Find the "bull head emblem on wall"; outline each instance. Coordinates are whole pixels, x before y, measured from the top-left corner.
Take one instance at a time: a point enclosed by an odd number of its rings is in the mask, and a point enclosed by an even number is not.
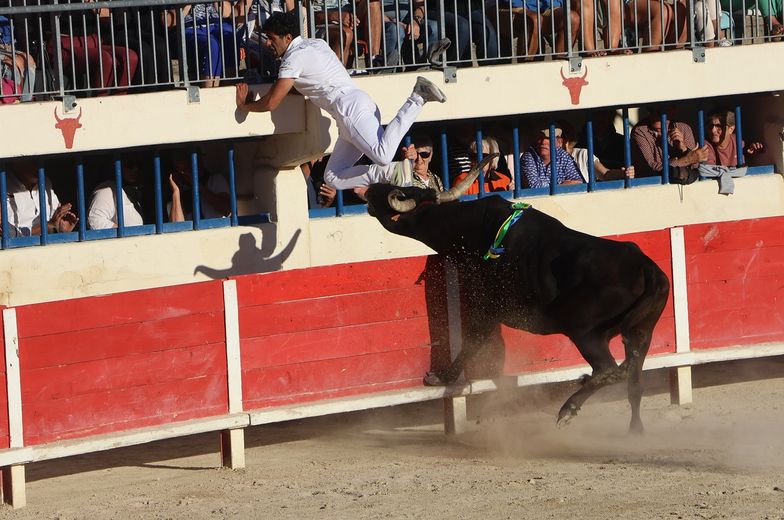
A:
[[[584,75],[580,77],[571,77],[567,78],[564,74],[563,69],[561,69],[561,76],[563,80],[562,84],[568,89],[571,99],[571,105],[578,105],[582,87],[589,84],[588,83],[585,78],[587,77],[588,71],[586,66]]]
[[[72,149],[76,130],[82,127],[79,121],[82,115],[82,109],[80,106],[79,115],[75,118],[60,118],[57,114],[57,108],[55,105],[54,116],[57,122],[55,128],[61,131],[67,149]]]

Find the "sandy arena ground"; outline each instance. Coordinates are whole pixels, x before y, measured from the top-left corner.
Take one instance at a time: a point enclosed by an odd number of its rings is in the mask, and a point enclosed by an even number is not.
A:
[[[687,408],[670,406],[664,373],[648,374],[643,408],[646,436],[626,436],[629,413],[622,388],[607,389],[590,400],[577,419],[564,430],[554,428],[554,416],[569,388],[563,385],[498,394],[475,400],[471,407],[475,414],[469,434],[447,438],[441,431],[439,402],[323,418],[250,429],[247,433],[246,470],[217,469],[217,435],[203,435],[36,464],[28,466],[28,507],[21,509],[0,508],[0,519],[165,519],[240,518],[333,520],[390,518],[463,519],[712,519],[784,519],[784,413],[784,359],[766,360],[694,368],[695,403]]]

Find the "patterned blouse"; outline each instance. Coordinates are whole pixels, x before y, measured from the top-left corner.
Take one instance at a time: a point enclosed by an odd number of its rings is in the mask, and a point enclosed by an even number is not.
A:
[[[522,172],[529,188],[550,187],[551,171],[550,164],[546,165],[533,146],[529,150],[524,153],[522,159]],[[556,167],[557,183],[561,185],[564,181],[571,180],[583,182],[583,180],[572,157],[563,149],[557,147],[555,157]]]

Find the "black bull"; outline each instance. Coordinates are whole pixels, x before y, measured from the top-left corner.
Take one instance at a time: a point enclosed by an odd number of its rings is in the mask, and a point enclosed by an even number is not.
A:
[[[586,400],[601,387],[628,379],[628,398],[632,412],[630,431],[641,432],[640,405],[642,394],[641,373],[654,328],[668,299],[669,281],[664,272],[634,244],[595,237],[568,228],[557,220],[532,208],[526,209],[520,219],[510,227],[503,241],[504,252],[496,259],[482,259],[492,244],[500,227],[513,211],[510,202],[498,196],[463,202],[456,201],[478,174],[478,167],[465,181],[445,194],[413,187],[405,188],[379,184],[370,186],[366,194],[368,210],[388,231],[419,240],[457,265],[469,310],[462,351],[446,370],[425,375],[425,383],[432,385],[453,383],[460,375],[466,363],[486,344],[499,323],[538,334],[563,334],[570,338],[592,369],[592,374],[561,408],[558,415],[558,424],[563,425],[573,418]],[[609,341],[620,333],[626,358],[619,366],[609,351]]]

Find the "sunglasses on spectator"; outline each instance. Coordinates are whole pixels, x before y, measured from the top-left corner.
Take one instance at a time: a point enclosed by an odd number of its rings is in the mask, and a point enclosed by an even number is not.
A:
[[[724,125],[720,123],[712,123],[710,126],[713,128],[722,128],[726,125]]]
[[[427,159],[431,156],[432,152],[430,151],[418,151],[416,152],[419,157],[423,159]]]

